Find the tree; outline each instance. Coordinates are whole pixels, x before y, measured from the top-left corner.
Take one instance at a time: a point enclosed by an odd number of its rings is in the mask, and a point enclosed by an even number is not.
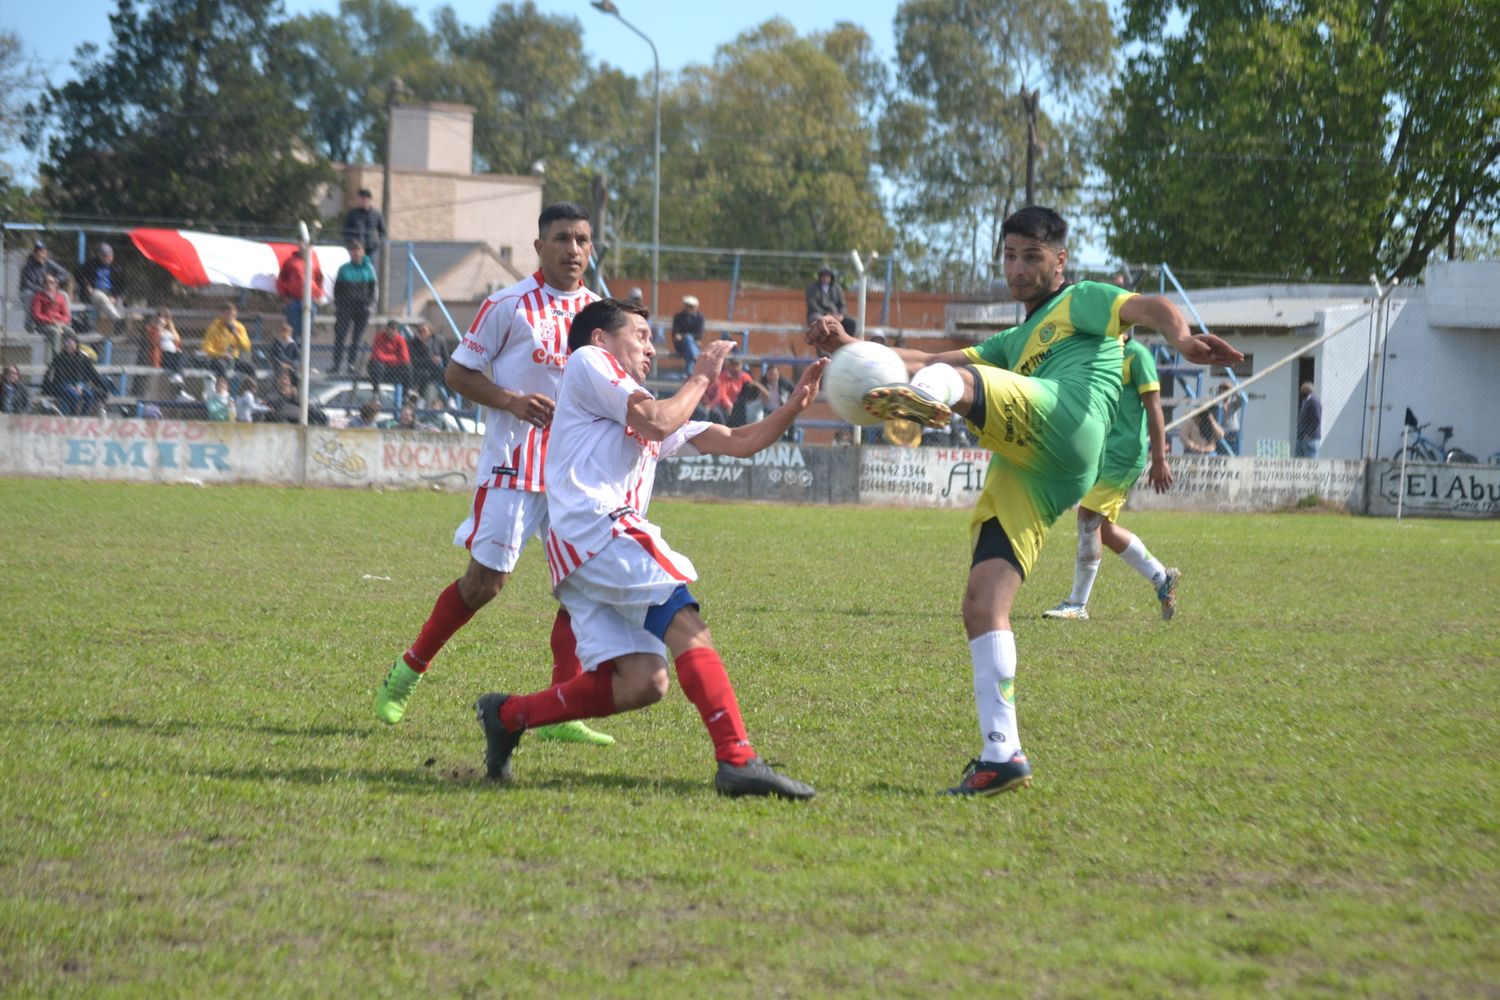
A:
[[[48,149],[40,171],[42,193],[51,207],[63,214],[188,221],[203,225],[225,220],[259,225],[288,223],[307,215],[318,186],[332,178],[328,166],[299,140],[307,123],[275,69],[275,0],[154,0],[143,7],[130,0],[121,0],[111,19],[113,42],[103,57],[91,47],[81,47],[75,63],[79,79],[45,92],[27,144]]]
[[[1464,227],[1484,230],[1500,213],[1500,26],[1492,0],[1211,0],[1134,0],[1126,7],[1125,38],[1141,47],[1129,61],[1114,101],[1118,119],[1101,163],[1114,188],[1110,245],[1129,260],[1165,260],[1187,270],[1365,279],[1372,271],[1406,278],[1420,273],[1431,253]],[[1180,9],[1181,33],[1162,36],[1173,10]]]
[[[905,0],[897,12],[897,90],[885,111],[881,127],[880,159],[900,193],[896,205],[900,222],[919,231],[917,242],[958,250],[970,269],[993,255],[1002,219],[1025,201],[1028,145],[1037,153],[1035,200],[1063,210],[1079,202],[1090,149],[1090,115],[1103,92],[1116,46],[1105,0],[1072,0],[1030,5],[991,0]],[[1029,143],[1034,122],[1036,143]]]

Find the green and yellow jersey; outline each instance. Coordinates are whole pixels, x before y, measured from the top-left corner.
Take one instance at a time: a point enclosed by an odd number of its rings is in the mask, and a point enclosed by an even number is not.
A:
[[[1132,339],[1124,344],[1122,388],[1114,419],[1106,436],[1104,454],[1100,464],[1099,481],[1128,486],[1133,484],[1148,460],[1150,439],[1143,397],[1147,393],[1160,391],[1159,377],[1154,359],[1149,349]]]

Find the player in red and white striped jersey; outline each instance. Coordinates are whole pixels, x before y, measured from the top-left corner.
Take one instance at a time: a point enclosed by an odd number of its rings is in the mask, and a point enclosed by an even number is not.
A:
[[[485,408],[486,431],[478,463],[475,491],[468,518],[457,528],[454,541],[471,554],[465,574],[443,591],[413,645],[394,662],[375,698],[376,717],[392,725],[402,719],[411,693],[445,642],[503,589],[529,537],[547,531],[543,473],[554,406],[568,349],[567,338],[574,314],[598,298],[581,283],[593,249],[588,214],[578,205],[565,202],[546,206],[539,219],[539,236],[534,245],[540,261],[539,270],[526,280],[488,296],[451,358],[445,375],[448,387]],[[565,612],[560,611],[553,630],[554,682],[570,679],[580,670]],[[576,723],[551,729],[542,735],[574,742],[609,744],[614,740]]]
[[[733,341],[719,340],[703,348],[688,379],[674,396],[658,401],[643,385],[655,352],[644,308],[608,298],[587,307],[575,318],[569,339],[571,353],[558,395],[557,436],[545,462],[550,527],[545,540],[556,595],[572,618],[583,673],[531,695],[485,694],[475,706],[487,738],[486,771],[492,779],[508,778],[510,755],[526,729],[641,709],[660,700],[669,686],[666,655],[670,649],[681,689],[698,710],[713,741],[718,767],[714,785],[721,794],[812,798],[813,788],[777,773],[750,746],[731,683],[686,584],[697,580],[691,561],[672,550],[646,516],[658,460],[676,450],[747,457],[780,440],[794,419],[814,399],[826,360],[810,364],[788,402],[760,421],[736,428],[690,420],[690,415],[718,374]]]

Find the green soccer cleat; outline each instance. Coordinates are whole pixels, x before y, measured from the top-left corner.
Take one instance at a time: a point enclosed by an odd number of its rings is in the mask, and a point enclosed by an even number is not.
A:
[[[1172,567],[1165,570],[1166,578],[1157,590],[1157,597],[1161,606],[1161,615],[1163,620],[1170,620],[1174,617],[1177,600],[1177,590],[1182,574],[1178,568]]]
[[[931,428],[947,428],[951,422],[952,411],[949,406],[921,389],[901,382],[871,388],[862,396],[862,405],[866,411],[883,420],[903,419]]]
[[[1030,787],[1032,770],[1024,754],[1017,753],[1010,760],[1003,762],[991,762],[975,759],[970,761],[959,785],[946,790],[945,794],[953,796],[989,796],[1019,788]]]
[[[375,694],[374,707],[377,718],[388,724],[398,724],[404,716],[410,695],[421,681],[424,675],[412,670],[405,662],[403,657],[398,656],[380,687]]]
[[[1073,620],[1088,620],[1089,616],[1085,606],[1063,601],[1056,606],[1042,612],[1042,617],[1048,619]]]
[[[543,740],[601,746],[613,746],[616,741],[612,736],[593,730],[578,719],[561,723],[536,727],[530,730],[534,737]]]

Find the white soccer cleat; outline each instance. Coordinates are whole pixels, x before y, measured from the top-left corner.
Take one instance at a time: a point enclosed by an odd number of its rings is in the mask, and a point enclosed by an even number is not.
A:
[[[1074,620],[1088,620],[1089,616],[1085,606],[1062,601],[1056,606],[1043,612],[1042,617],[1049,619]]]

